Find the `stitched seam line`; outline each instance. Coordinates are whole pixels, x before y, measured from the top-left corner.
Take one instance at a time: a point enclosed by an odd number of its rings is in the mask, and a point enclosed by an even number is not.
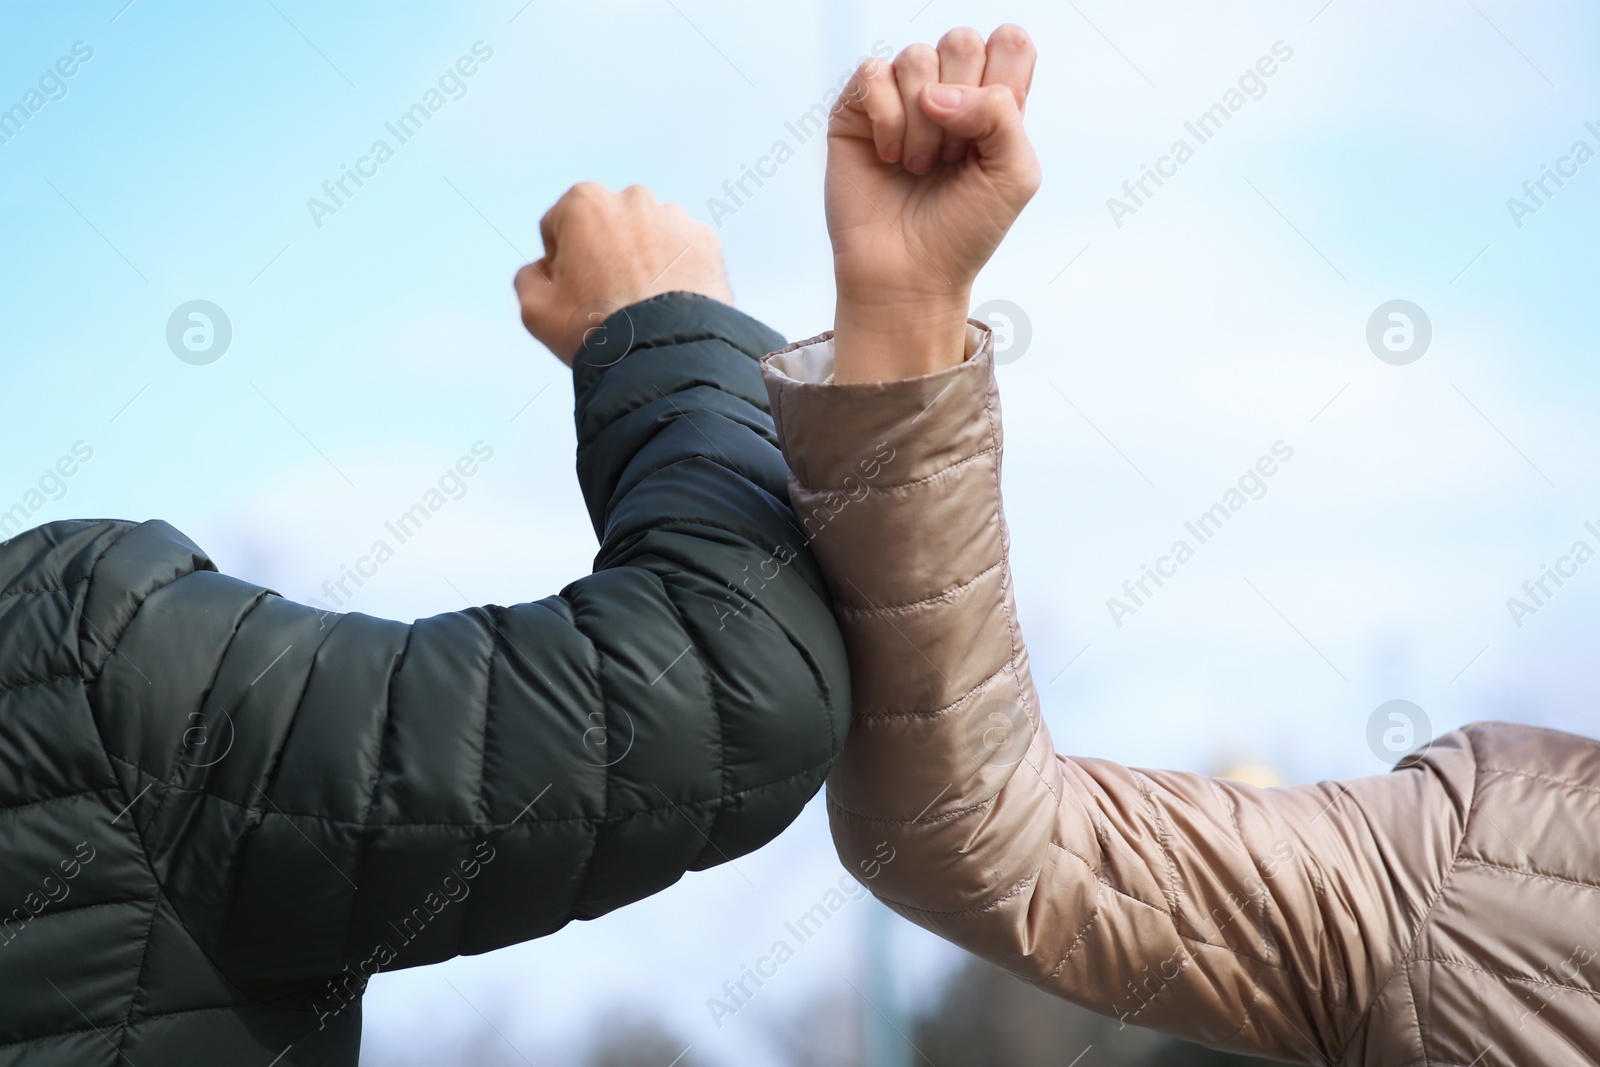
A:
[[[1509,974],[1504,972],[1482,967],[1466,962],[1439,957],[1418,957],[1415,962],[1437,963],[1490,975],[1504,980],[1553,988],[1575,993],[1594,998],[1600,999],[1600,990],[1589,989],[1579,986],[1544,980],[1526,976]]]
[[[1172,915],[1164,909],[1130,894],[1101,875],[1086,858],[1052,840],[1051,846],[1083,862],[1097,882],[1117,895],[1135,904],[1166,916],[1171,921]],[[1173,922],[1174,933],[1185,942],[1227,952],[1241,959],[1275,970],[1287,970],[1286,966],[1275,964],[1240,951],[1224,943],[1216,943],[1182,933]]]
[[[1427,907],[1418,922],[1415,933],[1403,951],[1393,971],[1374,990],[1367,1006],[1356,1020],[1347,1039],[1339,1050],[1338,1062],[1346,1062],[1350,1045],[1368,1022],[1384,991],[1403,973],[1410,987],[1410,980],[1407,964],[1419,941],[1453,874],[1462,863],[1462,851],[1466,844],[1472,814],[1478,804],[1481,782],[1479,753],[1470,731],[1465,731],[1473,757],[1473,792],[1464,815],[1461,833],[1449,866]],[[1417,1016],[1419,1039],[1425,1040],[1422,1030],[1422,1024],[1412,988],[1413,1013]],[[1424,1063],[1426,1063],[1426,1047],[1424,1046]]]
[[[1414,980],[1411,968],[1412,961],[1408,959],[1404,965],[1407,988],[1410,994],[1412,1013],[1416,1023],[1419,1042],[1423,1053],[1423,1066],[1429,1067],[1428,1038],[1426,1031],[1424,1015],[1417,999]]]
[[[993,517],[998,527],[1001,542],[1002,584],[1001,593],[1010,642],[1010,662],[1015,663],[1021,656],[1023,648],[1015,616],[1009,559],[1010,537],[1004,514],[998,458],[1000,454],[999,422],[995,409],[997,390],[994,367],[990,362],[986,372],[985,408],[990,431],[991,447],[998,460],[992,467],[993,490]],[[1018,696],[1032,726],[1042,721],[1042,710],[1035,707],[1029,697],[1029,686],[1022,685],[1022,679],[1017,677]],[[984,346],[992,346],[992,333],[984,341]],[[1046,791],[1054,795],[1054,789]]]
[[[755,594],[734,586],[733,591],[744,598],[749,606],[759,608],[784,636],[809,671],[826,710],[830,741],[830,749],[836,756],[841,748],[834,723],[834,705],[832,695],[822,670],[802,641],[798,640],[780,618],[761,605]],[[678,524],[700,525],[724,530],[759,550],[766,550],[772,556],[779,547],[792,552],[790,544],[768,545],[757,542],[749,533],[712,521],[697,519],[667,520],[651,528],[693,536],[673,527]],[[653,571],[652,575],[660,582],[665,593],[666,581]],[[783,500],[780,504],[792,512],[792,508]],[[677,604],[666,594],[674,609],[678,608]],[[679,615],[687,621],[687,617],[679,609]],[[801,775],[793,775],[784,781],[790,780]],[[598,694],[600,700],[604,700],[603,692]],[[718,721],[720,734],[721,722],[719,716]]]
[[[378,747],[372,779],[356,830],[353,881],[356,887],[350,896],[350,904],[345,926],[346,934],[341,958],[348,960],[352,958],[352,950],[358,924],[357,920],[360,903],[359,889],[362,879],[362,871],[367,853],[365,845],[368,821],[376,805],[378,792],[383,778],[384,758],[393,717],[394,678],[401,668],[408,652],[415,629],[414,625],[406,630],[405,639],[392,658],[390,666],[384,677],[383,719],[378,728]]]
[[[971,700],[991,682],[1005,671],[1008,663],[990,674],[964,694],[949,704],[937,709],[896,712],[863,712],[858,710],[854,713],[858,719],[884,720],[905,719],[931,719],[945,716]]]
[[[84,680],[81,671],[75,669],[44,678],[22,683],[12,686],[0,687],[0,695],[16,692],[24,689],[46,685],[65,679],[76,678],[80,683]]]
[[[1526,724],[1489,721],[1488,722],[1472,724],[1464,728],[1467,732],[1516,732],[1542,734],[1568,744],[1579,744],[1592,749],[1600,749],[1600,740],[1543,727]]]
[[[1168,915],[1174,926],[1174,931],[1178,932],[1178,917],[1181,906],[1175,860],[1171,848],[1170,835],[1165,818],[1155,798],[1153,785],[1145,775],[1136,771],[1132,773],[1141,796],[1148,807],[1156,828],[1156,841],[1165,862],[1167,882],[1163,895],[1166,899]]]
[[[514,822],[473,823],[408,821],[376,824],[378,830],[401,830],[413,827],[424,828],[445,827],[497,831],[515,826],[579,823],[611,824],[642,816],[654,814],[671,809],[669,804],[658,807],[636,809],[624,815],[600,817],[582,815],[530,820],[526,817]],[[783,786],[831,767],[833,762],[832,758],[813,766],[775,780],[758,784],[730,794],[678,803],[679,808],[720,804],[731,798],[748,796]],[[335,826],[363,828],[364,824],[358,821],[315,813],[263,810],[262,816],[314,820]],[[204,791],[175,787],[175,791],[203,793],[205,798],[234,806],[247,811],[258,810],[227,797]],[[111,757],[129,766],[142,770],[130,761],[117,757]]]
[[[1525,877],[1549,880],[1568,885],[1600,891],[1600,884],[1577,880],[1545,872],[1532,868],[1518,868],[1474,857],[1461,860],[1459,866],[1475,866],[1498,870]]]
[[[989,575],[1005,566],[1006,560],[1002,558],[971,577],[940,593],[911,602],[880,606],[860,607],[840,604],[837,609],[841,615],[853,618],[878,617],[909,613],[923,607],[954,600],[968,591]]]
[[[1252,980],[1252,998],[1245,1004],[1240,1026],[1220,1040],[1219,1044],[1223,1044],[1241,1035],[1249,1027],[1253,1010],[1261,995],[1261,976],[1259,972]],[[1315,1046],[1315,1042],[1311,1043]]]
[[[495,667],[497,647],[502,637],[500,622],[490,607],[479,608],[482,616],[489,625],[487,635],[486,676],[483,709],[483,727],[478,747],[477,785],[474,811],[486,818],[488,811],[485,797],[487,786],[487,761],[490,739],[490,723],[494,701]]]
[[[829,797],[828,802],[829,809],[859,821],[882,825],[906,826],[917,825],[934,825],[954,819],[970,813],[988,808],[999,794],[995,796],[966,807],[920,819],[905,819],[871,816],[844,807]]]
[[[157,881],[158,890],[155,896],[151,898],[150,915],[142,942],[140,964],[138,969],[127,1012],[121,1024],[123,1031],[116,1044],[116,1049],[121,1057],[129,1032],[129,1028],[144,988],[144,975],[148,959],[154,920],[159,910],[160,892],[160,882]]]
[[[701,644],[691,632],[691,623],[688,615],[673,596],[671,586],[665,579],[661,579],[663,595],[677,614],[682,625],[680,630],[689,641],[688,653],[699,662],[717,735],[719,791],[719,799],[727,795],[730,773],[723,717],[720,709],[715,675]],[[716,846],[714,833],[719,812],[713,814],[710,827],[702,832],[707,840],[707,847],[721,854],[721,849]],[[696,858],[697,864],[705,854],[703,850]]]
[[[255,828],[245,807],[247,813],[242,832],[228,843],[228,849],[222,860],[222,874],[220,880],[223,916],[230,914],[237,891],[237,876],[242,863],[241,857],[248,843],[248,835]],[[224,666],[243,628],[271,594],[263,591],[254,596],[233,627],[217,659],[201,698],[201,708],[206,707],[217,693]],[[152,778],[161,787],[156,793],[156,812],[145,825],[153,827],[169,796],[180,789],[176,783],[184,776],[186,763],[181,759],[186,743],[186,730],[171,754],[172,772],[168,781],[162,781],[143,767],[115,756],[111,757],[134,768],[138,774]],[[172,909],[179,925],[196,946],[200,946],[200,940],[189,927],[177,904],[173,902]],[[161,882],[151,867],[151,877],[159,886]],[[332,625],[336,628],[345,616],[339,616]],[[226,701],[217,704],[227,714]],[[143,844],[143,829],[136,824]],[[204,792],[183,788],[184,792]]]
[[[962,909],[946,910],[937,910],[918,907],[886,896],[879,896],[880,900],[897,908],[929,916],[964,916],[977,914],[997,908],[1008,900],[1025,892],[1038,878],[1041,871],[1037,869],[1023,877],[1004,893],[986,902]]]
[[[58,907],[47,907],[36,913],[32,914],[30,918],[19,925],[18,937],[34,921],[46,918],[79,913],[94,909],[152,902],[155,897],[143,897],[116,901],[105,901],[62,908]]]
[[[91,1025],[87,1027],[52,1032],[1,1044],[0,1049],[11,1048],[53,1039],[80,1034],[98,1033],[104,1036],[105,1029]],[[124,1027],[125,1023],[108,1023],[107,1028],[116,1029]]]
[[[957,460],[925,476],[902,483],[890,485],[874,485],[868,487],[869,493],[893,493],[916,489],[937,480],[944,478],[957,469],[976,462],[998,450],[992,446],[964,458]],[[801,482],[802,487],[809,493],[824,495],[849,495],[849,491],[845,486],[811,485]]]
[[[1041,985],[1047,984],[1056,980],[1074,952],[1082,942],[1103,913],[1103,909],[1097,892],[1095,905],[1088,919],[1080,929],[1050,974],[1045,978],[1033,981],[1032,984]]]
[[[121,783],[114,783],[103,786],[74,793],[51,796],[7,806],[0,808],[0,815],[26,808],[51,803],[68,801],[85,796],[93,795],[109,791],[121,791]]]
[[[1600,787],[1586,785],[1554,777],[1521,770],[1493,767],[1484,767],[1480,769],[1485,773],[1493,773],[1519,777],[1545,782],[1561,786],[1568,789],[1600,794]]]
[[[753,549],[766,552],[770,556],[775,555],[778,549],[794,551],[789,543],[769,544],[757,540],[757,534],[750,530],[742,529],[710,519],[690,516],[671,516],[662,518],[637,534],[644,534],[661,531],[695,537],[705,528],[716,529],[732,535]],[[769,499],[777,499],[740,473],[733,472]],[[658,474],[678,464],[708,459],[703,456],[695,456],[671,464],[654,473]],[[732,469],[712,460],[707,460],[725,471]],[[607,563],[603,569],[627,565]],[[754,595],[738,590],[754,603]]]
[[[143,1022],[183,1015],[222,1012],[237,1014],[242,1011],[276,1011],[292,1015],[290,1009],[275,1008],[269,1005],[234,1004],[185,1009],[139,1016],[136,1021]],[[101,1027],[91,1026],[53,1032],[2,1044],[0,1049],[13,1048],[18,1046],[80,1034],[99,1033],[103,1035],[107,1030],[126,1029],[130,1024],[113,1022]]]
[[[928,475],[907,482],[890,485],[877,485],[869,486],[869,492],[895,493],[915,489],[945,478],[962,467],[975,463],[998,451],[996,446],[991,446],[962,459],[953,462]],[[840,488],[829,490],[833,492],[844,491]]]
[[[93,631],[97,642],[102,631],[87,619],[88,602],[94,591],[94,576],[96,570],[106,555],[118,545],[120,541],[140,527],[135,525],[125,529],[106,545],[100,551],[89,564],[82,583],[85,587],[81,605],[74,598],[74,605],[77,617],[81,625],[75,628],[80,654],[80,671],[87,665],[82,662],[81,649],[84,642],[83,626],[89,626]],[[104,670],[105,665],[116,650],[116,644],[112,643],[107,646],[105,658],[100,665],[100,671]],[[93,681],[85,671],[84,676],[87,684]],[[144,597],[138,605],[142,607]]]
[[[1272,963],[1223,943],[1212,942],[1186,934],[1179,930],[1174,921],[1173,926],[1175,935],[1181,940],[1190,944],[1226,952],[1240,959],[1272,970],[1287,971],[1287,966]],[[1101,883],[1127,900],[1172,919],[1172,915],[1158,906],[1142,900],[1129,894],[1108,882],[1102,881]]]
[[[0,592],[0,600],[16,597],[67,593],[75,590],[77,586],[87,580],[87,576],[67,585],[46,587],[35,589],[26,589]]]

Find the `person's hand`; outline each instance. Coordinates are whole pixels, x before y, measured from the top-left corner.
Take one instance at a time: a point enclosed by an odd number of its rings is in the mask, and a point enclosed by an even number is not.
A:
[[[890,66],[871,58],[857,71],[830,120],[825,202],[836,272],[835,381],[868,381],[913,377],[959,364],[965,357],[965,329],[971,284],[1040,184],[1040,167],[1021,120],[1037,57],[1032,41],[1021,27],[1004,24],[986,42],[974,29],[951,30],[935,49],[923,44],[906,48]]]
[[[545,255],[517,271],[514,281],[526,329],[570,367],[587,334],[618,309],[664,292],[688,291],[733,304],[719,243],[711,227],[690,218],[679,205],[661,205],[644,185],[632,185],[618,195],[593,182],[583,182],[567,191],[540,221]]]

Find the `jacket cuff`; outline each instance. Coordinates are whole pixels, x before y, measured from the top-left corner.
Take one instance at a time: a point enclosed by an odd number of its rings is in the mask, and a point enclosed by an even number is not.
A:
[[[575,395],[581,400],[609,370],[634,352],[697,341],[721,340],[755,360],[783,343],[783,336],[738,309],[702,294],[674,291],[645,299],[615,311],[587,332],[573,362]]]
[[[919,377],[884,382],[834,383],[833,331],[771,353],[761,363],[779,443],[797,483],[812,490],[848,490],[892,459],[896,483],[908,483],[931,476],[994,446],[988,410],[992,400],[993,335],[988,326],[976,320],[968,320],[966,361],[952,368]]]

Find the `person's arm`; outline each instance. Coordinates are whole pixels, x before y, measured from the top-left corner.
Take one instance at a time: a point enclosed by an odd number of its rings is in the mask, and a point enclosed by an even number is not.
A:
[[[756,360],[782,338],[724,303],[693,291],[656,294],[603,317],[574,353],[564,342],[567,267],[601,269],[579,253],[635,258],[636,281],[716,290],[703,276],[668,268],[686,239],[715,248],[714,237],[632,193],[616,198],[587,191],[547,231],[547,259],[519,279],[528,323],[574,365],[581,483],[601,541],[594,572],[543,601],[464,610],[405,625],[354,614],[333,617],[215,572],[202,552],[162,522],[126,529],[89,575],[81,629],[91,704],[159,883],[192,933],[232,980],[256,995],[336,1012],[369,974],[517,943],[614,909],[758,847],[783,830],[816,791],[843,743],[849,713],[845,662],[822,582],[784,498],[785,469],[775,445]],[[625,283],[596,296],[599,303],[638,295]]]
[[[913,292],[904,318],[891,292],[862,289],[867,278],[946,279],[963,316],[970,277],[998,244],[960,219],[998,220],[1001,234],[1027,200],[1032,163],[1018,110],[1032,66],[1014,63],[1015,34],[1004,30],[1002,76],[1016,97],[977,93],[962,113],[930,106],[916,60],[861,73],[830,138],[829,209],[844,309],[872,301],[872,330],[861,334],[855,310],[839,314],[837,332],[774,354],[764,367],[781,441],[792,470],[790,493],[832,589],[851,662],[854,712],[851,738],[828,786],[830,820],[841,860],[898,913],[1047,990],[1107,1015],[1214,1045],[1303,1061],[1335,1060],[1406,947],[1461,838],[1465,800],[1448,785],[1471,780],[1471,755],[1460,738],[1435,746],[1427,766],[1356,782],[1270,790],[1182,773],[1137,771],[1104,761],[1058,757],[1041,713],[1014,601],[1001,489],[1002,431],[990,333],[975,322],[923,334],[919,323],[947,321]],[[977,141],[977,157],[927,176],[906,175],[881,149],[908,135],[883,123],[915,107]],[[879,192],[877,229],[849,194],[870,188]],[[900,109],[872,94],[900,87]],[[838,233],[843,215],[859,230]]]
[[[794,471],[790,493],[833,590],[852,670],[854,716],[850,740],[828,783],[829,818],[840,858],[879,898],[907,918],[1034,984],[1100,1013],[1218,1047],[1309,1062],[1333,1061],[1396,965],[1448,869],[1462,832],[1473,767],[1470,748],[1459,735],[1435,744],[1425,765],[1377,778],[1268,790],[1187,773],[1135,770],[1106,761],[1058,756],[1042,713],[1014,600],[999,482],[1003,447],[988,333],[971,328],[972,359],[942,372],[893,382],[830,384],[831,338],[772,356],[766,371],[783,444]]]

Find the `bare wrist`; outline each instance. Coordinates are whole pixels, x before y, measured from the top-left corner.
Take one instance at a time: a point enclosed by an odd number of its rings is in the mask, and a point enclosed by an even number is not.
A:
[[[960,364],[966,359],[967,293],[931,305],[908,302],[871,306],[840,300],[836,306],[834,346],[835,367],[834,380],[839,383],[901,380],[935,373]]]

